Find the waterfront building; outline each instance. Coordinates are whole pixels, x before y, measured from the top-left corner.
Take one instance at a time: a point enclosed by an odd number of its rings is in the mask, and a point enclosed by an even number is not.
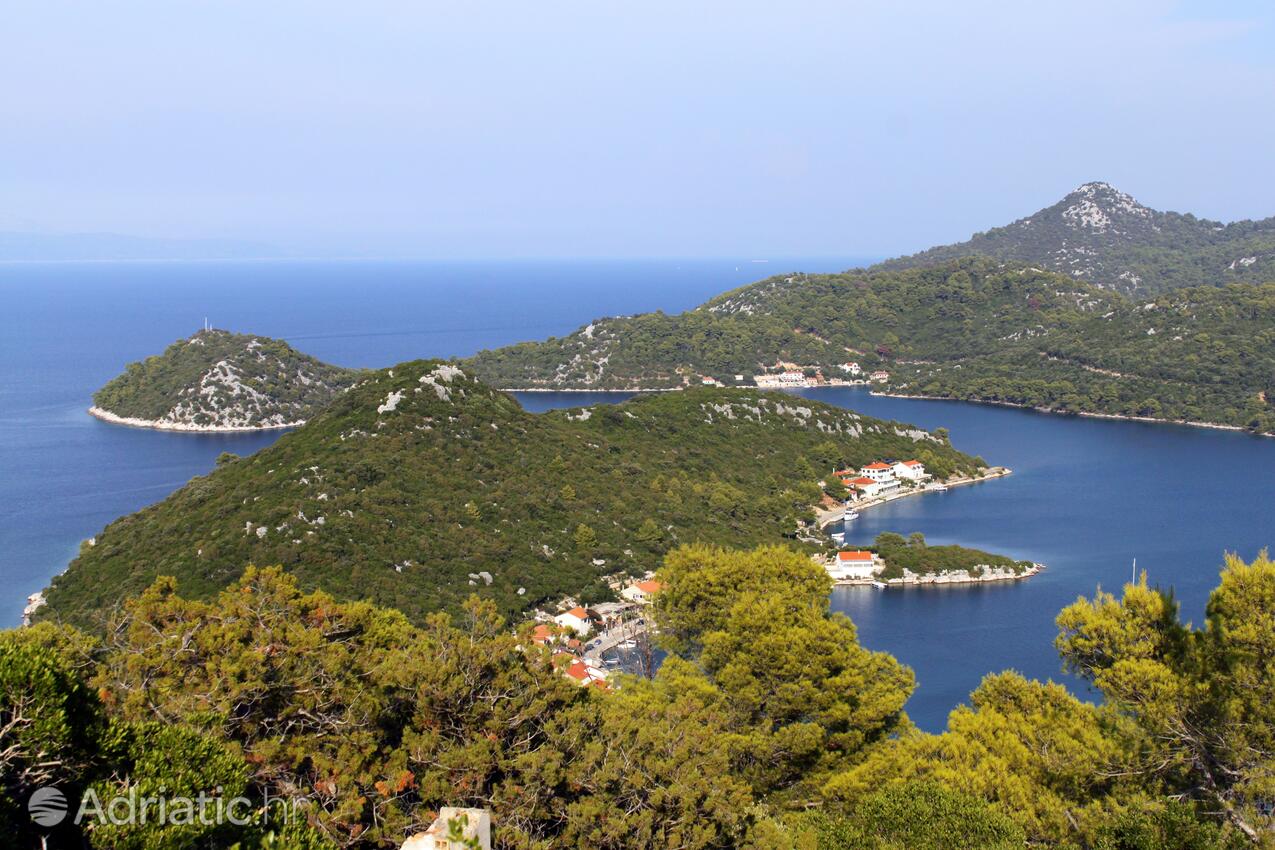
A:
[[[888,489],[886,484],[866,477],[845,478],[841,481],[846,487],[857,492],[861,498],[872,498],[883,494]],[[897,481],[894,486],[897,487]]]
[[[868,478],[879,483],[884,483],[894,479],[895,476],[892,465],[879,461],[875,461],[859,469],[860,476]]]
[[[857,580],[870,579],[884,567],[884,561],[875,553],[864,550],[838,551],[826,566],[828,574],[834,581]]]
[[[923,464],[916,460],[908,460],[894,463],[892,466],[892,471],[896,478],[913,482],[920,482],[930,478]]]

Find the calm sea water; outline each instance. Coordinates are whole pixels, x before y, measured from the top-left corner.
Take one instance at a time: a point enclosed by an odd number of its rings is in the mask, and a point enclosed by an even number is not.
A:
[[[153,432],[106,425],[84,414],[90,393],[129,361],[146,356],[198,328],[206,314],[219,327],[285,337],[302,350],[341,365],[381,366],[417,357],[466,355],[481,348],[567,332],[597,316],[653,309],[682,310],[726,289],[775,272],[835,270],[857,264],[850,258],[753,264],[730,261],[599,263],[247,263],[0,266],[0,565],[0,624],[16,623],[24,599],[65,566],[80,542],[117,517],[160,499],[194,475],[206,473],[222,450],[246,454],[273,442],[274,434],[204,436]],[[865,645],[893,653],[914,668],[920,685],[907,710],[922,727],[935,730],[988,672],[1011,668],[1037,678],[1062,677],[1052,642],[1057,610],[1100,584],[1112,590],[1128,579],[1134,557],[1153,581],[1174,587],[1187,615],[1198,622],[1226,550],[1249,558],[1275,542],[1275,441],[1222,431],[1050,416],[996,407],[872,397],[858,388],[802,391],[803,395],[878,416],[950,429],[956,446],[1016,470],[1009,478],[897,502],[868,511],[850,525],[848,541],[866,544],[880,531],[923,532],[932,543],[960,543],[1046,563],[1050,569],[1028,582],[977,588],[835,591],[832,604],[855,619]],[[592,402],[579,394],[529,394],[521,399],[532,410]]]

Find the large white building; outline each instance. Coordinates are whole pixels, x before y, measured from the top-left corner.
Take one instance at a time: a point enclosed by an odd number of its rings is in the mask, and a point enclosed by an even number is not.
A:
[[[761,374],[753,376],[757,387],[802,387],[807,385],[808,381],[803,372],[798,370],[789,370],[776,374]]]
[[[859,471],[860,476],[868,478],[879,483],[885,483],[893,480],[895,476],[892,465],[879,461],[875,461],[861,468]]]
[[[892,472],[897,478],[913,482],[919,482],[927,479],[930,477],[922,463],[916,460],[910,460],[897,462],[892,465]]]
[[[884,562],[877,554],[863,550],[838,551],[826,567],[829,576],[835,581],[870,579],[884,567]]]

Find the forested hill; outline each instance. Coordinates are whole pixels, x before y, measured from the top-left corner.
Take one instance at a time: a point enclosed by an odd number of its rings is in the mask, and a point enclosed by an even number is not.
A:
[[[482,352],[468,362],[480,377],[497,386],[606,389],[695,385],[706,377],[728,384],[752,385],[756,375],[798,365],[810,376],[848,377],[840,367],[848,361],[888,372],[887,391],[1039,406],[1055,410],[1208,422],[1275,432],[1275,284],[1184,288],[1141,303],[1054,272],[983,258],[963,258],[921,268],[775,277],[729,292],[681,315],[652,314],[597,320],[569,336]]]
[[[882,457],[918,457],[937,476],[978,470],[983,463],[951,448],[946,437],[778,393],[707,389],[637,398],[621,405],[534,414],[449,364],[419,361],[368,374],[306,425],[249,458],[225,458],[209,476],[197,478],[163,502],[111,523],[53,584],[44,613],[83,622],[163,575],[175,575],[183,593],[207,599],[240,575],[248,564],[281,564],[303,584],[349,599],[369,599],[398,608],[417,620],[477,592],[511,613],[566,594],[603,597],[602,575],[653,569],[669,546],[697,541],[741,545],[790,539],[822,495],[817,482],[833,469]]]
[[[973,235],[967,242],[938,247],[880,264],[875,269],[897,270],[933,264],[960,257],[980,255],[1037,266],[1140,298],[1183,287],[1275,280],[1275,218],[1226,224],[1185,214],[1152,210],[1106,183],[1096,182],[1083,185],[1053,205],[1010,224]]]
[[[128,365],[125,371],[95,393],[93,413],[104,418],[125,420],[129,424],[176,430],[237,430],[288,426],[301,423],[353,382],[359,372],[333,366],[301,353],[280,340],[207,329],[170,345],[162,354]]]

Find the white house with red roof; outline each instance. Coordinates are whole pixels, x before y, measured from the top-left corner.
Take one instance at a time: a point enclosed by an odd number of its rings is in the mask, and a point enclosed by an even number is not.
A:
[[[607,675],[606,671],[582,660],[568,656],[555,657],[555,661],[560,664],[563,674],[581,686],[590,685],[606,687]]]
[[[892,466],[893,474],[899,479],[914,482],[919,482],[927,479],[930,477],[922,463],[916,460],[909,460],[896,462]]]
[[[879,461],[874,461],[861,468],[859,471],[860,476],[869,478],[880,483],[885,483],[893,480],[895,476],[892,465]]]
[[[886,485],[882,483],[866,477],[855,477],[851,478],[843,478],[842,482],[847,488],[857,492],[859,498],[871,498],[881,494],[886,489]]]
[[[571,629],[581,636],[586,636],[592,631],[594,619],[584,607],[577,607],[554,617],[554,621],[561,626]]]
[[[870,579],[884,567],[884,561],[875,553],[864,550],[850,550],[837,552],[826,566],[829,576],[835,581],[860,580]]]
[[[654,595],[662,588],[662,583],[653,579],[649,579],[633,583],[620,592],[622,597],[638,604],[650,604]]]

